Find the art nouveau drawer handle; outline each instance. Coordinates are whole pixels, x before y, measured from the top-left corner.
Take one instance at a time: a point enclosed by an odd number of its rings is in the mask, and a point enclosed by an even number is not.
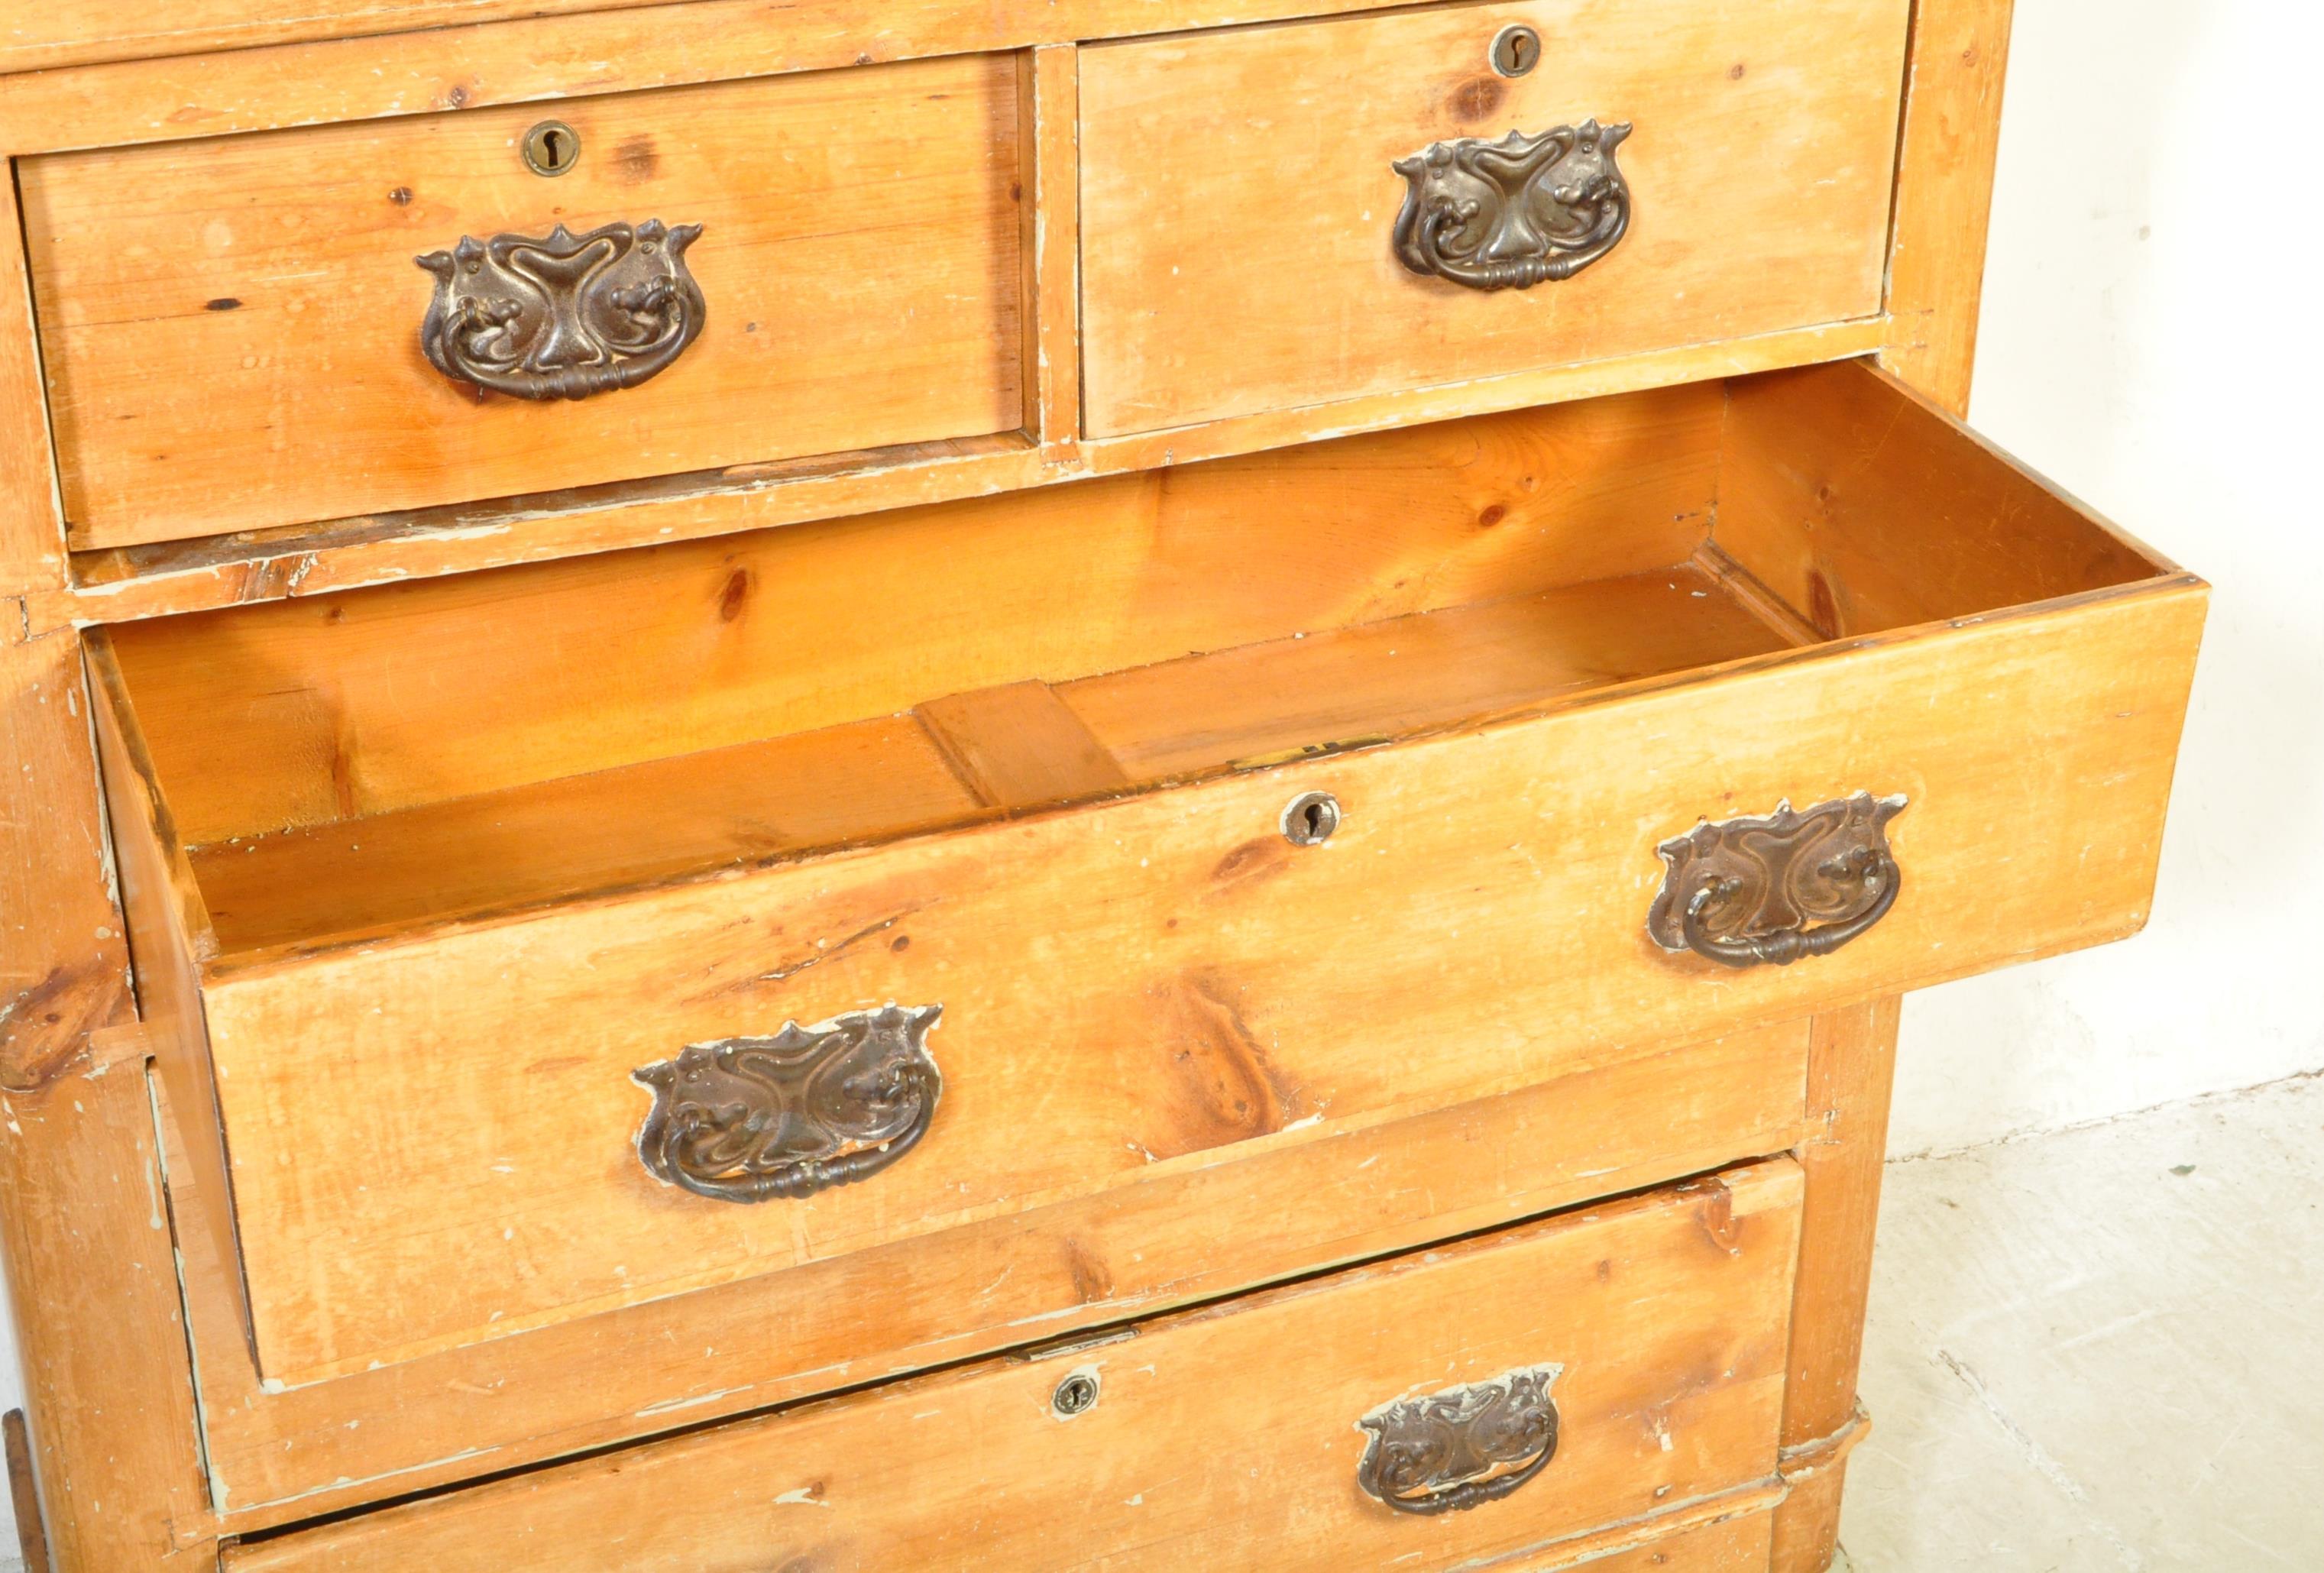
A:
[[[1902,876],[1886,841],[1886,827],[1907,805],[1904,796],[1877,798],[1861,792],[1797,814],[1784,801],[1772,816],[1706,823],[1658,846],[1667,872],[1648,916],[1648,934],[1666,951],[1688,950],[1731,968],[1791,964],[1803,957],[1827,955],[1871,929],[1895,906]]]
[[[1370,1436],[1357,1472],[1360,1487],[1397,1512],[1425,1515],[1467,1510],[1508,1496],[1547,1467],[1559,1443],[1559,1415],[1549,1392],[1563,1367],[1546,1364],[1509,1372],[1484,1382],[1449,1388],[1431,1395],[1392,1401],[1362,1416],[1358,1426]]]
[[[637,1136],[638,1155],[654,1177],[705,1197],[743,1203],[804,1196],[869,1178],[898,1162],[927,1132],[941,1093],[941,1076],[924,1043],[942,1007],[853,1012],[807,1029],[789,1023],[772,1037],[741,1037],[687,1045],[677,1057],[632,1072],[654,1095],[654,1104]]]
[[[1630,220],[1631,195],[1615,161],[1615,150],[1632,132],[1628,123],[1602,126],[1592,120],[1529,136],[1515,131],[1498,143],[1473,138],[1438,143],[1391,166],[1409,185],[1392,235],[1395,253],[1408,270],[1476,290],[1518,289],[1569,278],[1604,256],[1621,241]]]
[[[641,383],[670,365],[701,332],[706,314],[704,297],[685,265],[684,253],[702,231],[699,224],[667,227],[658,219],[640,225],[611,224],[576,236],[560,225],[543,239],[503,233],[484,243],[465,235],[454,250],[429,253],[416,261],[438,280],[420,332],[429,362],[455,381],[526,400],[579,399]]]

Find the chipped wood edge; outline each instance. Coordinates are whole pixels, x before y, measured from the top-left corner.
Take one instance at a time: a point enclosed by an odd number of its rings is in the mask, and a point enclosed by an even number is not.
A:
[[[1793,1493],[1776,1513],[1771,1573],[1824,1573],[1837,1547],[1840,1503],[1847,1455],[1862,1435],[1865,1419],[1856,1392],[1893,1082],[1901,998],[1891,996],[1819,1015],[1811,1021],[1807,1100],[1810,1136],[1794,1153],[1804,1174],[1805,1191],[1780,1442],[1784,1477]]]
[[[1681,1503],[1566,1538],[1464,1562],[1460,1567],[1483,1573],[1563,1573],[1626,1551],[1644,1550],[1679,1535],[1777,1509],[1788,1495],[1786,1485],[1779,1476]]]
[[[1026,431],[1038,443],[1045,470],[1069,471],[1077,465],[1080,430],[1078,46],[1063,44],[1038,47],[1023,55],[1024,305]]]
[[[1788,1483],[1841,1463],[1869,1434],[1873,1425],[1868,1414],[1859,1403],[1846,1423],[1828,1435],[1784,1446],[1779,1451],[1779,1473]]]
[[[39,593],[66,583],[68,566],[61,501],[56,479],[46,389],[34,317],[32,291],[13,168],[0,154],[0,451],[15,461],[0,466],[0,594]]]
[[[16,1521],[19,1554],[26,1573],[51,1573],[45,1529],[35,1476],[29,1428],[23,1410],[9,1409],[0,1420],[0,1429],[5,1429],[5,1457],[12,1505]]]
[[[1819,642],[1548,697],[1364,742],[1363,746],[1414,747],[1804,663],[1829,661],[2061,614],[2086,615],[2191,597],[2207,603],[2210,586],[2191,574],[2163,572],[2154,576],[1979,614]],[[314,942],[287,942],[218,954],[200,966],[205,989],[303,967],[318,958],[355,950],[380,951],[531,920],[547,911],[568,912],[616,905],[659,891],[745,878],[765,869],[806,861],[841,862],[919,840],[958,834],[964,827],[989,825],[1001,818],[996,811],[927,831],[776,854],[686,873],[603,886],[438,918],[347,930]],[[1302,765],[1347,757],[1344,750],[1321,755],[1300,752],[1228,762],[1201,773],[1157,777],[1117,796],[1126,798],[1187,789],[1259,769],[1298,769]],[[2011,965],[2126,937],[2137,928],[2084,935],[2058,948],[2013,953]],[[1086,811],[1085,802],[1047,804],[1015,817],[1021,822]],[[1916,989],[1991,969],[1989,964],[1928,976],[1914,985]],[[1833,1000],[1833,1007],[1861,1005],[1868,997]]]
[[[8,978],[42,980],[17,996],[0,1027],[14,1069],[0,1090],[0,1234],[22,1363],[30,1442],[50,1557],[63,1573],[134,1573],[216,1561],[194,1413],[193,1378],[144,1075],[109,1073],[136,1058],[141,1041],[97,782],[92,708],[79,637],[69,633],[0,645],[5,725],[0,725],[0,774],[14,795],[0,823],[6,878],[38,896],[0,929],[0,964]]]
[[[1185,428],[1091,442],[1074,438],[1032,446],[1020,436],[848,455],[822,466],[649,481],[604,497],[588,492],[432,511],[406,519],[358,520],[123,553],[80,553],[82,572],[99,566],[112,577],[29,596],[27,620],[35,630],[93,626],[678,541],[1005,492],[1419,424],[1868,355],[1886,341],[1886,319],[1874,317],[1242,417]],[[1066,398],[1063,375],[1052,389],[1060,402]]]
[[[18,69],[0,96],[0,148],[32,153],[164,142],[341,121],[376,119],[825,69],[1386,9],[1407,0],[1049,0],[1044,5],[993,5],[983,0],[690,0],[641,5],[634,0],[606,0],[600,8],[444,24],[401,23],[392,31],[297,41],[299,23],[271,18],[241,28],[183,35],[170,56],[83,63],[32,71],[0,54],[0,69]]]

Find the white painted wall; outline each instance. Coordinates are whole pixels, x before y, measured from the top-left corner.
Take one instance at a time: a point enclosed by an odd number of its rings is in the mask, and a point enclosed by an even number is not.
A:
[[[2216,586],[2150,927],[2131,942],[1921,993],[1907,1001],[1892,1148],[1900,1153],[1957,1146],[2324,1067],[2324,511],[2318,505],[2324,346],[2315,118],[2324,8],[2298,0],[2017,0],[1971,420],[2003,446]]]
[[[1908,1004],[1892,1145],[1900,1153],[1950,1147],[2103,1116],[2324,1066],[2324,509],[2317,503],[2324,420],[2324,274],[2312,61],[2324,57],[2324,7],[2291,0],[2018,0],[1972,419],[2007,447],[2218,586],[2151,928],[2133,942],[1915,995]],[[21,1403],[12,1329],[0,1319],[0,1408]],[[14,1544],[5,1494],[0,1494],[0,1547]]]

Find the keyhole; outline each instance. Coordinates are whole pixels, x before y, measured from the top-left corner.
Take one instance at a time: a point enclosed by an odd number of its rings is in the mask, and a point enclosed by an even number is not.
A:
[[[1343,811],[1336,798],[1327,793],[1305,793],[1294,799],[1285,811],[1282,822],[1283,833],[1294,845],[1313,846],[1328,840],[1340,825]]]
[[[551,178],[569,171],[577,162],[580,143],[576,132],[562,122],[548,121],[537,124],[527,133],[522,143],[522,153],[526,163],[536,173]]]
[[[1099,1397],[1100,1387],[1097,1376],[1093,1373],[1078,1372],[1065,1377],[1054,1391],[1052,1403],[1054,1412],[1062,1418],[1073,1418],[1093,1408]]]
[[[1498,73],[1508,78],[1520,77],[1531,71],[1539,62],[1542,53],[1542,43],[1538,33],[1529,26],[1516,24],[1506,28],[1494,39],[1490,52],[1491,64]]]

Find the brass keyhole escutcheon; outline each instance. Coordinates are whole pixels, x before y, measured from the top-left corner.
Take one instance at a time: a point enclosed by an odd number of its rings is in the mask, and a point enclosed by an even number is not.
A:
[[[1329,793],[1309,792],[1296,797],[1284,812],[1281,823],[1284,835],[1296,846],[1317,846],[1330,838],[1339,827],[1342,818],[1342,810],[1337,799]]]
[[[1053,1394],[1052,1408],[1059,1417],[1069,1419],[1087,1412],[1096,1404],[1100,1393],[1100,1384],[1096,1375],[1087,1372],[1076,1372],[1061,1381]]]
[[[579,135],[567,124],[558,121],[544,121],[529,129],[521,146],[525,163],[536,173],[549,178],[568,172],[577,162],[580,147]]]
[[[1497,73],[1506,78],[1522,77],[1536,68],[1541,60],[1543,48],[1539,33],[1529,25],[1515,24],[1505,28],[1495,37],[1490,49],[1490,62]]]

